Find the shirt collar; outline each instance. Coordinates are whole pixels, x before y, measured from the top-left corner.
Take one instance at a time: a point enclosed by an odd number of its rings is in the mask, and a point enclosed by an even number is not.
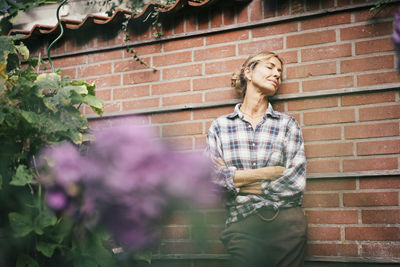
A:
[[[228,118],[232,119],[237,116],[240,118],[243,118],[243,114],[240,110],[242,103],[238,103],[235,107],[233,112],[232,113],[227,115]],[[280,117],[279,113],[278,113],[275,111],[274,111],[272,106],[270,102],[268,105],[268,107],[265,113],[264,118],[266,118],[266,116],[270,115],[271,117],[279,119]]]

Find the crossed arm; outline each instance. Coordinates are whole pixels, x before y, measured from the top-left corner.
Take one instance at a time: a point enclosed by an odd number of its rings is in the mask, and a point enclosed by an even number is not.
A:
[[[262,194],[262,190],[261,185],[262,181],[269,180],[274,180],[282,176],[285,168],[281,166],[267,166],[269,167],[264,167],[256,169],[236,170],[234,174],[233,180],[235,187],[240,188],[240,192],[243,193],[258,194]],[[216,168],[221,168],[226,166],[225,162],[220,158],[213,158],[213,162]]]

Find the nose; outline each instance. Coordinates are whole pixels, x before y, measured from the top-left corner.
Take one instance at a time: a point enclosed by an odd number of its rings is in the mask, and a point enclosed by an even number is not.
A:
[[[281,72],[276,69],[274,69],[273,72],[273,76],[277,78],[280,78],[281,74]]]

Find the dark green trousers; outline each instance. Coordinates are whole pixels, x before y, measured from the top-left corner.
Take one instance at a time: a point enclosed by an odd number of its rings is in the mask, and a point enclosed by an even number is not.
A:
[[[267,208],[260,209],[257,213],[247,217],[240,221],[232,224],[222,232],[221,239],[224,244],[227,251],[231,256],[231,266],[258,267],[281,266],[295,267],[303,265],[305,254],[307,231],[307,223],[301,207],[295,207],[293,208],[284,208],[280,209],[278,215],[274,210]],[[272,218],[274,220],[267,221]]]

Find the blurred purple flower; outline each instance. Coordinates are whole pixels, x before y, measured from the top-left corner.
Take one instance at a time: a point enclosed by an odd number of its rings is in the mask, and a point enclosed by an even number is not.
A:
[[[54,189],[56,190],[49,190],[47,193],[46,197],[46,201],[49,207],[56,211],[64,210],[67,207],[68,203],[68,197],[63,190],[59,189]]]
[[[400,73],[400,14],[396,12],[394,15],[394,30],[392,36],[392,41],[395,47],[396,52],[397,56],[397,67],[399,75]]]
[[[80,156],[76,148],[71,145],[64,145],[46,151],[44,157],[50,159],[50,168],[49,175],[55,179],[55,183],[46,183],[52,186],[58,186],[66,192],[66,197],[72,197],[75,202],[80,204],[80,215],[97,219],[97,223],[107,227],[113,235],[116,241],[127,245],[127,249],[138,250],[150,245],[158,236],[158,228],[162,221],[177,205],[210,204],[217,199],[211,179],[212,168],[208,158],[201,154],[185,153],[174,151],[159,140],[156,140],[149,128],[133,126],[118,126],[95,132],[95,141],[91,144],[85,156]],[[49,194],[47,198],[54,198],[49,204],[53,209],[60,210],[67,207],[62,205],[61,196]],[[70,182],[80,187],[79,194],[73,191]]]

